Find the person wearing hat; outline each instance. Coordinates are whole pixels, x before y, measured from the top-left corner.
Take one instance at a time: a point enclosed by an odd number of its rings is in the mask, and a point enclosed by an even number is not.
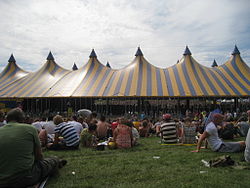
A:
[[[244,141],[240,142],[224,142],[219,138],[218,133],[217,126],[221,125],[223,121],[224,117],[222,114],[217,113],[213,115],[213,119],[212,120],[206,127],[204,132],[200,137],[198,141],[197,148],[198,149],[192,152],[198,152],[200,151],[203,140],[207,139],[208,143],[213,151],[218,152],[237,152],[244,151],[245,147],[245,143]]]
[[[170,114],[163,114],[163,123],[161,125],[161,138],[163,143],[172,144],[177,143],[177,131],[176,124],[172,119]]]

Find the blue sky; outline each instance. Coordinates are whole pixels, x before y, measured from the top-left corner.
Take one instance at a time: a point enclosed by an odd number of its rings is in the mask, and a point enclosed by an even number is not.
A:
[[[51,49],[57,63],[64,68],[71,69],[74,62],[80,67],[86,63],[92,48],[96,51],[99,60],[105,65],[108,60],[112,68],[118,69],[127,65],[133,60],[137,47],[140,46],[146,59],[152,64],[158,67],[165,68],[173,65],[181,58],[186,45],[188,45],[195,59],[202,65],[210,66],[215,58],[219,66],[229,59],[236,43],[245,62],[250,66],[250,0],[211,0],[207,1],[197,0],[127,0],[45,0],[38,1],[34,0],[0,0],[0,71],[6,66],[9,56],[13,53],[19,66],[27,71],[36,71],[45,63],[47,55]]]

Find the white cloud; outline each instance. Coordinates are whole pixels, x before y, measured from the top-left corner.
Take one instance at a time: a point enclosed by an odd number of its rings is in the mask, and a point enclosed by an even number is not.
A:
[[[125,66],[133,59],[138,45],[140,45],[146,58],[151,63],[160,67],[167,67],[176,63],[177,59],[181,58],[186,44],[189,45],[195,59],[203,65],[210,66],[214,58],[221,64],[227,60],[236,42],[241,51],[248,52],[250,47],[249,40],[250,29],[249,12],[250,4],[245,0],[238,1],[228,0],[215,1],[217,0],[204,1],[192,0],[180,1],[170,0],[166,1],[142,0],[131,1],[127,0],[93,0],[89,1],[79,0],[45,0],[41,1],[29,0],[17,1],[11,0],[9,1],[0,1],[0,39],[1,43],[0,50],[0,59],[1,63],[0,68],[5,66],[10,54],[14,53],[18,64],[26,70],[36,70],[44,63],[48,53],[51,49],[55,57],[57,63],[63,67],[70,69],[75,61],[78,67],[80,67],[87,62],[91,49],[95,48],[99,60],[104,64],[108,60],[113,68],[121,68]],[[250,58],[248,53],[242,53],[242,57],[246,62],[250,62]]]

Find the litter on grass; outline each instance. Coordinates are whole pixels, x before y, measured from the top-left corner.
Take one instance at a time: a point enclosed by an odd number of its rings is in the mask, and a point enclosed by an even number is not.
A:
[[[208,171],[200,171],[200,174],[208,173]]]
[[[154,159],[160,159],[160,156],[153,156]]]

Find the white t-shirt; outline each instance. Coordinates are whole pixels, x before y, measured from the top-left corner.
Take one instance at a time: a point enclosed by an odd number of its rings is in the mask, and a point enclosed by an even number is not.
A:
[[[55,129],[54,131],[55,127],[55,123],[54,125],[53,121],[49,121],[43,124],[44,129],[47,131],[47,134],[55,134]]]
[[[32,125],[40,132],[42,130],[43,126],[41,122],[39,121],[35,122],[33,122]]]
[[[210,146],[213,151],[217,151],[220,147],[222,143],[222,141],[219,137],[218,135],[218,131],[214,123],[212,122],[211,122],[206,126],[205,130],[209,135],[207,139],[208,142]]]
[[[246,146],[244,156],[245,156],[245,160],[248,162],[250,162],[250,130],[249,128],[248,133],[246,139]]]
[[[79,135],[80,135],[82,130],[83,130],[83,127],[81,123],[74,121],[69,121],[68,124],[69,122],[72,126],[73,124],[73,126],[78,134]]]

